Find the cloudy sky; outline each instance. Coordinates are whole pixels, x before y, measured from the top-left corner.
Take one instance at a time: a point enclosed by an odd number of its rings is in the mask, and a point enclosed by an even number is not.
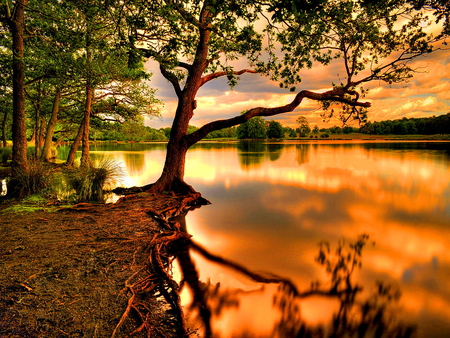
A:
[[[391,86],[375,81],[364,86],[370,91],[364,100],[372,102],[372,106],[369,110],[369,121],[377,121],[407,117],[425,117],[443,114],[450,112],[450,50],[440,50],[416,60],[413,65],[420,71],[408,82]],[[257,107],[272,107],[286,104],[294,98],[295,93],[280,89],[277,83],[257,74],[244,74],[236,87],[232,90],[227,86],[225,78],[214,80],[205,85],[200,91],[197,98],[197,108],[190,124],[199,127],[213,120],[227,118],[239,115],[242,111]],[[154,128],[158,128],[171,126],[177,102],[174,92],[171,86],[161,75],[153,63],[148,62],[146,67],[154,73],[150,84],[158,89],[157,97],[164,102],[161,118],[146,119],[146,124]],[[340,67],[340,63],[336,62],[326,67],[316,66],[302,73],[302,82],[297,86],[297,90],[311,90],[320,92],[331,88],[331,82],[339,83],[340,75]],[[320,107],[316,102],[305,100],[294,112],[273,117],[285,126],[297,127],[295,121],[301,114],[306,117],[311,127],[315,125],[326,128],[341,124],[337,119],[324,123],[320,116]]]

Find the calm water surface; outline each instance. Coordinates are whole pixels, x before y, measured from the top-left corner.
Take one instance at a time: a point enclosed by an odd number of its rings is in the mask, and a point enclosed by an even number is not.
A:
[[[316,260],[320,242],[328,241],[333,248],[341,241],[354,242],[359,234],[369,234],[371,244],[364,248],[362,256],[362,269],[355,274],[355,278],[364,288],[363,295],[368,298],[376,289],[376,280],[399,287],[402,293],[400,300],[389,305],[398,318],[418,326],[418,337],[450,337],[450,180],[450,143],[433,142],[421,143],[404,142],[400,143],[379,142],[375,143],[347,142],[285,143],[204,143],[196,145],[188,153],[185,179],[213,203],[189,213],[186,219],[188,232],[192,234],[194,239],[212,252],[242,265],[253,271],[272,273],[289,278],[302,290],[307,290],[314,280],[328,281],[328,276]],[[273,337],[274,324],[280,320],[280,312],[273,307],[273,296],[278,293],[275,286],[262,286],[231,270],[208,262],[197,255],[197,263],[202,281],[220,285],[220,290],[228,295],[228,302],[221,302],[221,310],[215,316],[214,332],[221,337]],[[155,181],[159,176],[164,162],[165,144],[92,146],[93,159],[111,155],[122,162],[128,174],[123,183],[127,186],[142,185]],[[302,320],[308,325],[328,324],[337,308],[337,302],[326,297],[311,297],[297,302]],[[186,293],[182,298],[187,302],[190,296]],[[217,294],[213,301],[218,304]]]

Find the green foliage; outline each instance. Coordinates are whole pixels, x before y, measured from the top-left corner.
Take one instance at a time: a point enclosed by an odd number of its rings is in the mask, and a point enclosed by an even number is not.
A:
[[[130,120],[124,123],[110,122],[95,123],[91,134],[96,140],[132,141],[165,141],[167,139],[163,131],[154,129],[143,124],[143,120],[137,121]]]
[[[363,1],[346,0],[342,1],[318,1],[294,3],[290,1],[274,1],[274,22],[286,29],[280,30],[273,27],[271,31],[283,45],[284,57],[279,64],[271,69],[275,79],[282,79],[283,86],[289,86],[300,82],[299,71],[303,68],[310,68],[315,61],[327,65],[333,60],[339,58],[345,63],[348,77],[348,84],[352,85],[354,77],[371,65],[372,75],[378,79],[390,83],[401,81],[411,76],[411,69],[399,65],[405,65],[404,60],[399,60],[388,69],[384,67],[383,62],[384,58],[399,50],[406,50],[406,54],[411,55],[430,52],[432,39],[424,33],[423,28],[419,23],[428,21],[423,13],[416,11],[405,1]],[[409,20],[400,20],[408,15]],[[399,16],[400,11],[403,15]]]
[[[3,212],[8,212],[19,215],[23,213],[30,213],[41,210],[45,209],[46,212],[56,212],[60,207],[50,206],[48,204],[48,199],[41,194],[37,193],[39,194],[34,194],[26,197],[18,202],[18,203],[11,206],[3,210]]]
[[[206,139],[216,139],[221,138],[225,139],[230,138],[236,138],[237,132],[237,128],[235,127],[229,127],[231,128],[226,128],[214,131],[210,133],[206,136]]]
[[[237,127],[237,135],[238,139],[265,139],[267,135],[266,132],[265,120],[260,117],[254,117],[247,121],[248,122],[243,123]]]
[[[358,130],[359,129],[355,128],[349,126],[345,126],[342,128],[342,132],[345,134],[349,134],[353,132],[357,132]]]
[[[214,72],[221,71],[225,73],[230,86],[236,85],[238,78],[229,63],[243,56],[251,60],[255,60],[262,49],[262,34],[255,29],[254,24],[259,18],[257,14],[262,12],[262,6],[253,1],[219,1],[207,2],[191,0],[180,2],[165,1],[151,2],[146,2],[145,5],[140,4],[139,11],[132,11],[128,20],[133,23],[136,28],[149,33],[149,37],[158,39],[157,43],[147,44],[142,47],[147,57],[152,57],[171,73],[170,77],[176,79],[181,82],[185,82],[189,74],[185,69],[177,69],[179,62],[194,61],[197,50],[197,44],[199,40],[199,30],[201,26],[198,19],[201,12],[208,16],[208,23],[210,27],[211,37],[207,47],[209,51],[209,60],[206,72]]]
[[[168,127],[164,128],[160,128],[159,131],[163,133],[168,141],[169,138],[170,140],[171,127]]]
[[[195,126],[189,125],[188,127],[187,134],[190,134],[198,130],[199,128]]]
[[[360,132],[368,134],[383,135],[393,134],[400,135],[427,135],[450,134],[450,113],[443,115],[424,118],[404,118],[397,120],[388,120],[376,122],[369,122],[360,128]]]
[[[311,130],[309,126],[309,124],[307,120],[304,116],[299,116],[296,121],[296,122],[298,126],[297,131],[300,137],[305,137],[309,134]]]
[[[0,163],[2,164],[6,164],[9,159],[10,161],[12,154],[12,148],[10,147],[4,147],[0,148]]]
[[[284,138],[284,131],[282,126],[280,122],[272,120],[270,120],[267,129],[267,138],[272,138],[279,139]]]
[[[105,202],[106,198],[105,190],[113,188],[123,177],[123,172],[119,164],[113,159],[107,159],[100,163],[98,167],[80,167],[75,169],[71,169],[66,172],[67,183],[69,187],[75,190],[75,195],[71,197],[77,202]]]

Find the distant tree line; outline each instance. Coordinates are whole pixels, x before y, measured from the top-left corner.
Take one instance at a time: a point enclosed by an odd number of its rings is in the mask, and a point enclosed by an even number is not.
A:
[[[450,113],[443,115],[424,118],[405,118],[394,120],[390,120],[375,122],[369,122],[360,128],[360,132],[367,134],[384,135],[392,134],[401,135],[413,135],[417,134],[422,135],[445,134],[450,134]]]
[[[99,122],[92,126],[90,138],[95,141],[100,140],[109,141],[107,140],[124,141],[165,141],[168,139],[163,130],[158,130],[144,125],[143,121],[137,121],[131,120],[123,123]]]
[[[286,126],[275,120],[265,120],[261,117],[255,117],[237,127],[232,127],[214,131],[208,134],[204,139],[277,139],[305,137],[310,138],[327,138],[332,134],[340,134],[361,133],[377,135],[413,135],[450,134],[450,113],[444,115],[425,118],[409,118],[372,122],[367,122],[364,126],[358,127],[346,126],[342,127],[336,126],[321,129],[316,125],[311,128],[306,118],[302,116],[297,119],[297,128]],[[142,119],[137,121],[131,120],[123,123],[95,121],[92,126],[91,140],[141,141],[167,141],[170,137],[171,127],[157,129],[145,126]],[[187,133],[192,133],[198,130],[198,127],[190,125]]]

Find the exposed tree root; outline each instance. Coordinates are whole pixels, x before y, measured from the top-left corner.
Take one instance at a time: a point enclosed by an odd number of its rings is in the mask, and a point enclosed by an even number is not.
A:
[[[355,267],[339,267],[333,275],[331,288],[319,288],[319,284],[312,286],[310,290],[300,291],[290,279],[272,274],[257,273],[237,263],[212,253],[192,240],[186,229],[185,216],[188,211],[206,203],[199,193],[183,196],[174,196],[164,199],[157,206],[150,203],[141,206],[141,210],[158,221],[164,232],[156,233],[149,242],[144,253],[146,259],[142,268],[126,282],[125,289],[129,291],[130,295],[127,306],[111,337],[115,336],[128,317],[134,316],[139,321],[139,325],[130,335],[143,331],[157,337],[169,337],[161,334],[153,324],[151,308],[147,306],[149,299],[159,299],[170,307],[170,315],[173,321],[174,337],[189,337],[191,333],[188,329],[180,297],[181,288],[186,285],[192,292],[193,300],[190,309],[197,309],[204,337],[213,337],[211,304],[208,300],[210,290],[200,281],[198,272],[190,254],[191,248],[208,260],[234,270],[259,283],[266,284],[280,284],[281,304],[287,299],[291,302],[296,299],[304,298],[316,295],[335,297],[345,304],[352,303],[357,293],[361,290],[359,286],[354,284],[349,280]],[[178,258],[183,279],[179,285],[173,278],[172,273],[173,261]],[[353,248],[354,261],[359,263],[359,255],[366,238],[362,238]],[[332,263],[331,258],[325,257],[322,261]],[[125,198],[122,202],[128,202],[130,198]]]
[[[131,336],[142,331],[161,337],[164,336],[156,331],[156,327],[152,324],[150,307],[146,306],[147,299],[163,299],[170,308],[174,321],[174,337],[189,337],[190,334],[186,325],[180,297],[180,287],[172,276],[172,264],[175,258],[173,248],[179,245],[186,247],[185,243],[191,236],[186,232],[181,230],[180,224],[172,219],[201,205],[209,202],[202,198],[200,193],[184,196],[175,196],[164,199],[164,205],[154,205],[147,203],[141,209],[159,222],[161,227],[165,232],[155,234],[149,243],[144,253],[147,258],[144,267],[132,276],[125,284],[125,289],[131,294],[127,306],[111,336],[115,337],[120,328],[130,316],[136,317],[140,322],[138,328],[129,334]],[[129,202],[131,197],[127,197],[121,202]]]

